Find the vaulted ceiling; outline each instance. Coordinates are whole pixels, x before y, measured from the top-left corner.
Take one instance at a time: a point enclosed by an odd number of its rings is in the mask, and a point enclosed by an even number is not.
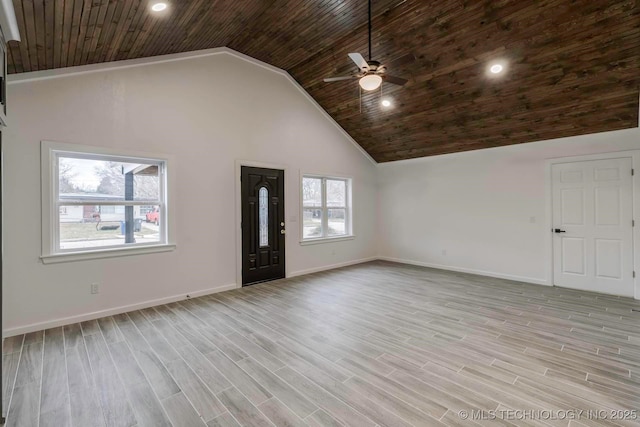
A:
[[[361,105],[357,81],[324,83],[322,78],[357,71],[347,56],[349,52],[367,53],[367,0],[166,0],[170,7],[162,14],[151,13],[149,0],[13,0],[23,42],[9,44],[9,73],[16,73],[144,57],[216,47],[226,46],[288,71],[345,130],[378,162],[434,155],[634,127],[638,126],[640,71],[640,0],[373,0],[373,58],[385,63],[390,73],[410,80],[403,88],[383,84],[382,95],[393,101],[390,108],[380,107],[380,92],[364,93]],[[503,60],[508,65],[505,74],[492,78],[487,76],[486,68],[492,60]]]

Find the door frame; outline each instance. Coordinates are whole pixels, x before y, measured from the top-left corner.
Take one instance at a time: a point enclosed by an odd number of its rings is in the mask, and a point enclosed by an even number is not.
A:
[[[633,229],[633,241],[632,250],[633,266],[636,276],[633,280],[634,290],[634,298],[640,301],[640,150],[623,150],[623,151],[599,153],[595,154],[576,156],[563,157],[547,159],[545,166],[546,217],[545,226],[546,235],[545,239],[546,259],[546,275],[549,286],[555,286],[553,272],[554,259],[553,244],[553,237],[551,230],[553,227],[553,201],[552,166],[556,164],[569,163],[620,158],[632,158],[632,167],[635,172],[632,178],[632,217],[636,223]]]
[[[265,162],[246,160],[236,160],[234,173],[235,189],[235,225],[236,235],[235,239],[236,243],[236,288],[242,288],[242,229],[241,225],[242,217],[242,197],[241,172],[243,166],[282,170],[284,171],[284,203],[285,231],[288,227],[287,212],[287,188],[288,190],[287,180],[290,173],[290,169],[287,165],[269,163]],[[285,278],[290,277],[289,264],[286,259],[288,251],[287,250],[289,240],[287,231],[285,235]]]

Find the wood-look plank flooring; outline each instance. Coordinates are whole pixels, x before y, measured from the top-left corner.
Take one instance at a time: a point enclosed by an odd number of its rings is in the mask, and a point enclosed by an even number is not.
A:
[[[638,425],[632,412],[620,421],[624,411],[640,411],[640,311],[640,302],[624,298],[382,262],[376,262],[259,285],[5,339],[3,349],[4,408],[8,426],[186,426],[401,426],[550,425],[555,426]],[[494,419],[461,419],[460,410],[471,415]]]

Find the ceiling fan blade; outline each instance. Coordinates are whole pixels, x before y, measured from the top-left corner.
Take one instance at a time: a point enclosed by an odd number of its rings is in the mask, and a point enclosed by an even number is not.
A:
[[[361,70],[368,70],[369,66],[367,62],[364,58],[360,53],[349,53],[348,55],[351,59],[358,67]]]
[[[358,76],[336,76],[338,77],[334,77],[324,78],[324,82],[331,82],[349,80],[358,78]]]
[[[384,81],[392,84],[401,86],[405,85],[408,81],[406,79],[389,75],[381,75],[381,76],[384,80]]]

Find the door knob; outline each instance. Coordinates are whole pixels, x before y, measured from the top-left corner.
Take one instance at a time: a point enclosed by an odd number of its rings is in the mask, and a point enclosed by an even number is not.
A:
[[[286,231],[287,230],[281,229],[280,233],[283,234],[287,233],[286,232]]]
[[[566,233],[566,231],[564,230],[562,230],[558,228],[557,228],[553,230],[555,231],[553,232],[558,233]]]

